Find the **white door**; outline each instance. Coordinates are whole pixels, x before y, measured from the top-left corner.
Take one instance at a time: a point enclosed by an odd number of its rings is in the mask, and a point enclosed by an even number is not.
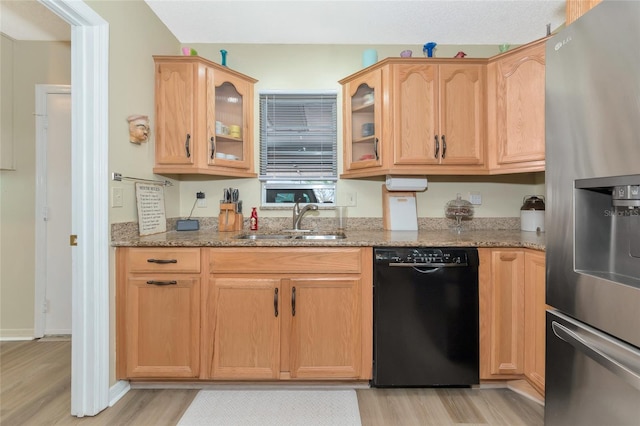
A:
[[[36,324],[36,338],[45,335],[70,335],[72,326],[72,276],[71,272],[72,260],[70,243],[71,225],[71,94],[68,86],[57,86],[39,85],[37,89],[40,93],[42,100],[37,106],[39,140],[37,145],[42,161],[38,162],[38,176],[40,176],[36,191],[37,205],[40,211],[37,215],[37,220],[41,221],[40,232],[36,232],[36,245],[42,254],[36,266],[39,270],[37,276],[41,278],[36,284],[36,309],[41,309],[40,324]]]

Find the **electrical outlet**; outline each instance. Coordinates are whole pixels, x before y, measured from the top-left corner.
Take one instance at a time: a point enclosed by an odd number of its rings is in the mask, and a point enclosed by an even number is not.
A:
[[[204,192],[198,192],[196,193],[197,203],[197,207],[202,208],[206,207],[208,205],[207,204]]]
[[[469,202],[474,205],[481,205],[482,203],[482,197],[480,193],[478,192],[469,192]]]
[[[346,192],[345,197],[346,206],[350,206],[352,207],[356,206],[357,202],[357,198],[356,193],[347,193]]]
[[[111,200],[111,207],[123,207],[123,190],[122,188],[114,187],[113,189],[112,187]]]

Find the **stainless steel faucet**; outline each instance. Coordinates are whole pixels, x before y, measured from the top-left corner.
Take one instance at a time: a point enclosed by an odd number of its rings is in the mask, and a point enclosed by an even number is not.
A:
[[[318,210],[318,206],[315,204],[308,204],[301,209],[300,210],[299,202],[296,202],[293,208],[293,230],[300,230],[300,224],[303,217],[305,213],[311,210],[315,211]]]

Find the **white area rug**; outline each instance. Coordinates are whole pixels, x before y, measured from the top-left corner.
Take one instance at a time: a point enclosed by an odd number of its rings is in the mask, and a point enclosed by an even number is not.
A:
[[[351,389],[346,390],[201,390],[179,421],[178,426],[240,426],[251,426],[255,425],[266,426],[337,426],[360,426],[361,422],[356,392]]]

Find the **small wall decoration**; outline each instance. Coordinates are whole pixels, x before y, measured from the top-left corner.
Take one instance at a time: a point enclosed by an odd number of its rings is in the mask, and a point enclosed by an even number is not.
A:
[[[127,119],[129,125],[130,143],[140,144],[147,141],[150,131],[149,120],[148,116],[144,115],[130,115]]]

